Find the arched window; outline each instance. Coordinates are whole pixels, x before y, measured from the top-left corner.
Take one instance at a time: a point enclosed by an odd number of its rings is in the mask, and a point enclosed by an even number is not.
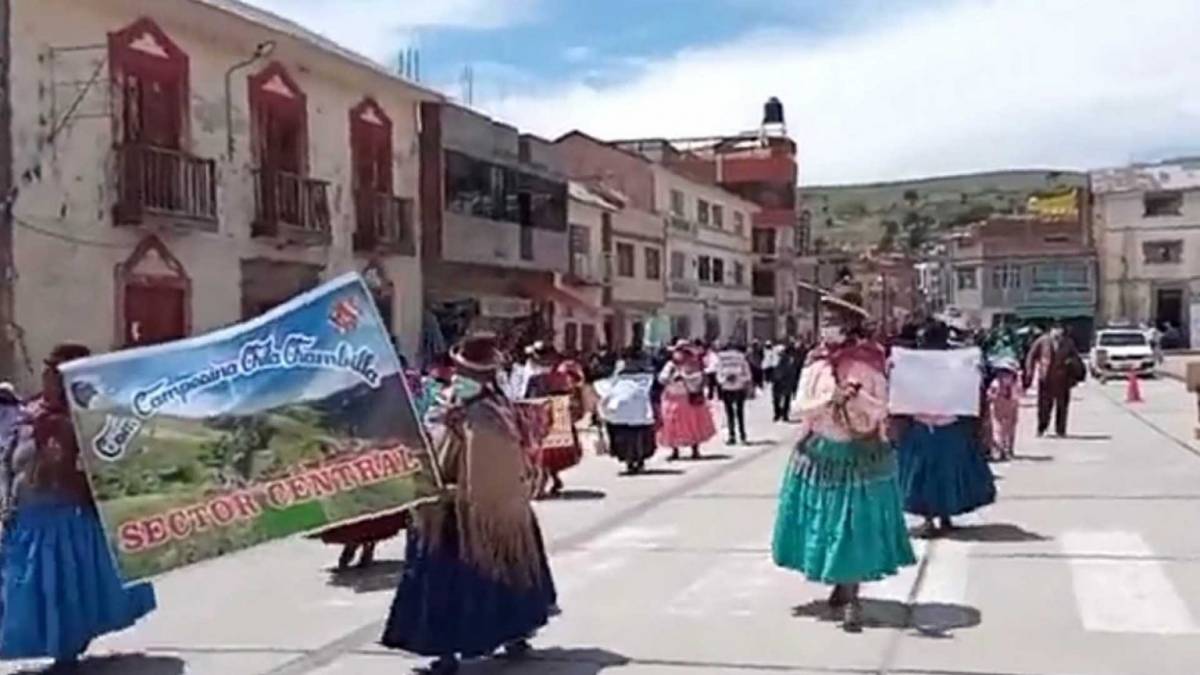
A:
[[[127,260],[116,267],[117,340],[120,347],[144,346],[183,338],[191,333],[191,281],[182,265],[156,236],[150,235],[141,241]]]

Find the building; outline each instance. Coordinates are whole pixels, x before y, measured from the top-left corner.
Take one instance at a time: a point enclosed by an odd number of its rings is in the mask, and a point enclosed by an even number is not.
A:
[[[0,240],[6,280],[0,306],[7,328],[0,360],[5,376],[28,384],[53,344],[70,339],[102,351],[166,341],[220,327],[260,313],[336,274],[355,269],[365,272],[383,316],[406,353],[417,350],[421,325],[419,239],[411,224],[418,209],[417,105],[439,97],[285,20],[232,0],[46,0],[8,4],[8,67],[11,124],[4,131],[6,193],[15,195]]]
[[[987,327],[1009,320],[1040,322],[1063,320],[1081,344],[1089,344],[1094,325],[1098,298],[1096,257],[1084,218],[1074,217],[996,216],[975,224],[948,238],[952,275],[948,310],[967,318],[968,322]]]
[[[665,312],[664,219],[657,213],[653,167],[649,160],[574,130],[554,142],[561,165],[572,179],[585,184],[617,209],[608,212],[607,224],[601,223],[601,254],[611,272],[604,321],[604,343],[618,348],[634,344],[660,344],[668,338],[669,329]]]
[[[615,196],[581,182],[571,181],[569,185],[568,221],[569,225],[569,248],[568,271],[556,279],[557,285],[588,304],[587,310],[569,304],[559,307],[555,317],[556,348],[568,351],[587,351],[607,342],[606,325],[611,331],[612,255],[605,252],[605,236],[611,243],[613,217],[622,211],[623,205]]]
[[[1094,201],[1093,230],[1099,247],[1104,319],[1111,321],[1147,322],[1164,329],[1170,324],[1183,332],[1178,347],[1200,344],[1200,259],[1200,164],[1199,160],[1094,171],[1090,177]]]
[[[680,174],[724,188],[757,206],[750,223],[753,260],[751,271],[752,338],[773,339],[797,334],[807,319],[808,307],[800,304],[798,294],[798,255],[802,237],[796,207],[797,164],[795,142],[788,137],[784,121],[782,103],[772,98],[764,108],[763,122],[759,129],[737,135],[684,139],[642,139],[615,141],[617,146],[643,155]]]
[[[592,313],[598,309],[561,287],[556,280],[571,271],[568,250],[568,183],[551,144],[466,108],[443,102],[429,102],[422,104],[420,140],[423,250],[422,254],[426,304],[437,323],[442,343],[452,343],[470,329],[492,329],[511,345],[552,337],[559,306],[568,306]]]
[[[700,338],[710,342],[747,341],[752,317],[751,273],[754,259],[751,255],[750,224],[758,210],[756,205],[713,185],[692,180],[660,165],[653,166],[656,202],[666,227],[667,277],[665,312],[671,321],[671,337],[687,339]]]

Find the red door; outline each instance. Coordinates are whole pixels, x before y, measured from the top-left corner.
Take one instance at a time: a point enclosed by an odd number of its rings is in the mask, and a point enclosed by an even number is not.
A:
[[[183,289],[163,285],[129,284],[125,290],[124,312],[125,322],[125,346],[130,347],[156,344],[186,337],[186,296]]]
[[[390,119],[372,99],[367,99],[350,111],[351,148],[356,208],[355,248],[362,250],[373,248],[379,238],[387,236],[386,223],[381,221],[389,216],[383,200],[392,194],[392,127]]]

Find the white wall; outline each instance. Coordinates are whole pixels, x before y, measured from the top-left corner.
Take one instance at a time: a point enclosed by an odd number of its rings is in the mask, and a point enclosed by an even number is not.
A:
[[[395,194],[417,199],[416,102],[427,93],[302,43],[198,3],[169,0],[42,0],[12,5],[12,76],[14,164],[18,178],[24,171],[41,168],[21,184],[14,215],[23,222],[62,235],[57,239],[18,225],[15,236],[16,269],[15,316],[33,364],[37,364],[55,342],[71,339],[103,351],[117,347],[114,269],[148,232],[144,227],[115,227],[111,216],[117,190],[112,140],[116,99],[110,92],[107,67],[78,107],[79,118],[66,121],[55,143],[47,143],[50,122],[62,113],[73,92],[64,82],[89,79],[96,61],[108,57],[104,49],[74,52],[51,59],[49,46],[104,45],[110,32],[121,30],[142,16],[151,17],[190,58],[190,153],[218,161],[219,232],[167,231],[158,234],[191,276],[193,333],[236,322],[240,316],[240,260],[250,258],[293,260],[323,266],[327,277],[366,265],[350,251],[355,218],[352,209],[348,111],[367,95],[374,96],[393,120]],[[266,62],[234,75],[231,100],[238,151],[231,162],[224,157],[226,138],[224,76],[228,67],[244,59],[265,39],[278,43],[271,59],[281,62],[308,96],[310,176],[331,182],[332,246],[282,248],[249,236],[254,207],[248,137],[247,78]],[[394,257],[383,262],[395,287],[395,330],[408,352],[417,347],[421,317],[421,281],[419,259]],[[63,241],[63,237],[91,242],[86,244]]]

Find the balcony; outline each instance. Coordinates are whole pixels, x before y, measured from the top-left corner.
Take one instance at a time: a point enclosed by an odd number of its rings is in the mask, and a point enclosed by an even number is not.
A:
[[[699,286],[698,282],[693,280],[676,278],[677,279],[670,279],[668,283],[668,291],[671,295],[690,297],[696,297],[699,293]]]
[[[203,230],[216,231],[218,223],[216,187],[216,169],[214,160],[197,158],[180,151],[143,145],[126,145],[115,148],[118,167],[118,199],[114,212],[116,225],[139,225],[159,221],[190,226]]]
[[[309,245],[329,244],[331,237],[331,215],[328,198],[328,183],[286,172],[263,169],[258,169],[254,171],[255,195],[255,219],[252,225],[252,236],[279,238],[286,241]]]
[[[570,284],[578,286],[603,286],[612,282],[609,273],[610,266],[597,259],[585,252],[572,252],[568,262],[568,271],[565,278]]]
[[[691,235],[695,233],[695,227],[693,223],[685,218],[677,215],[671,215],[667,218],[669,229],[675,232]]]
[[[413,204],[411,200],[372,191],[357,191],[355,196],[356,228],[353,240],[354,250],[360,252],[381,252],[413,257],[416,251],[413,222]]]

